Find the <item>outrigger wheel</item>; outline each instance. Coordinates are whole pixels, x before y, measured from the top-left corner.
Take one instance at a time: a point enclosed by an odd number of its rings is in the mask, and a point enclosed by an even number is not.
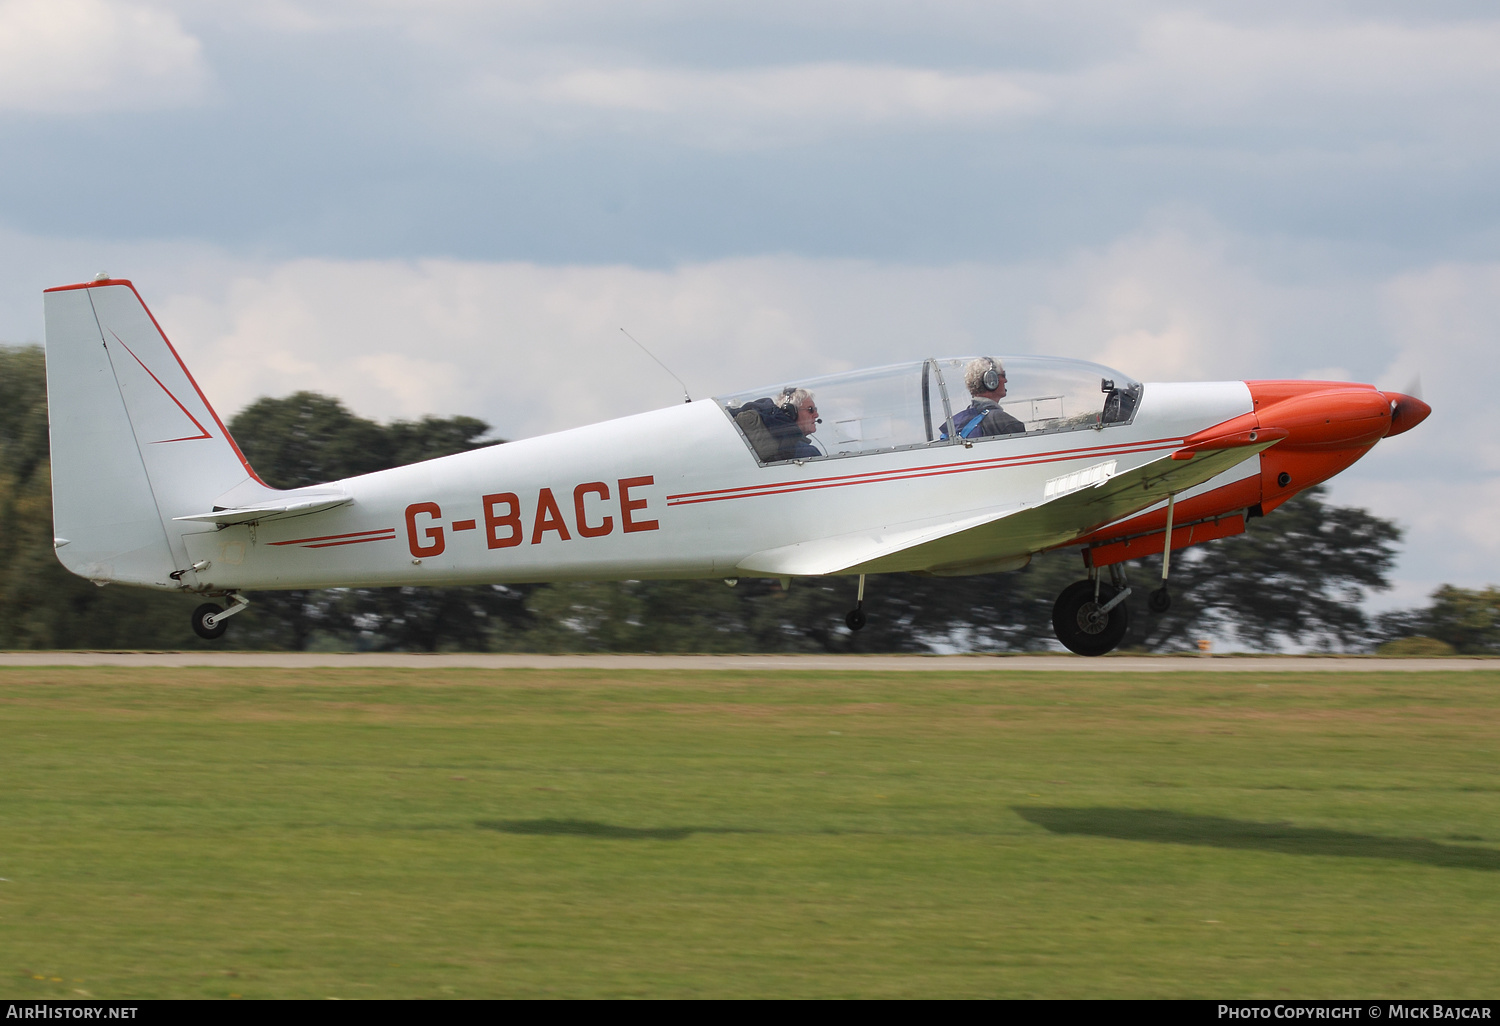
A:
[[[1054,607],[1053,623],[1057,639],[1072,652],[1086,656],[1100,656],[1116,648],[1125,636],[1129,623],[1127,602],[1121,601],[1105,612],[1100,612],[1120,591],[1113,585],[1099,581],[1096,600],[1096,581],[1082,579],[1063,590]]]
[[[851,632],[859,632],[866,624],[866,615],[863,610],[863,599],[865,583],[865,575],[861,574],[858,578],[857,598],[855,608],[846,615],[846,625]]]
[[[211,626],[207,622],[209,617],[216,616],[225,612],[224,608],[212,603],[204,603],[196,608],[192,614],[191,621],[194,632],[200,637],[209,640],[215,640],[223,636],[227,630],[227,619],[221,619]]]

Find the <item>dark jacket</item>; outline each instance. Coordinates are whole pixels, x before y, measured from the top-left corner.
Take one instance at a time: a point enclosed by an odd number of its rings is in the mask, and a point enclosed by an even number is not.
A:
[[[743,405],[735,416],[736,422],[752,445],[761,462],[769,462],[814,457],[823,455],[799,429],[796,414],[785,410],[769,398],[762,398]]]
[[[966,438],[983,437],[1015,433],[1024,433],[1024,424],[1004,411],[993,399],[975,398],[969,407],[956,413],[953,418],[954,427],[959,437]],[[949,437],[946,424],[941,434],[943,438]]]

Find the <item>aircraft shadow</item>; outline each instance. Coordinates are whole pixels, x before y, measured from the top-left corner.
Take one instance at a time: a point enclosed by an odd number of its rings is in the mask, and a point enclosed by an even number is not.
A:
[[[1334,830],[1238,820],[1155,809],[1034,807],[1012,806],[1019,816],[1053,833],[1227,848],[1260,850],[1288,854],[1393,859],[1437,867],[1500,871],[1500,850],[1442,844],[1425,839],[1383,837]]]
[[[564,819],[477,821],[475,827],[509,834],[535,836],[569,836],[627,840],[681,840],[696,834],[723,834],[756,832],[728,828],[694,827],[633,828],[586,820]]]

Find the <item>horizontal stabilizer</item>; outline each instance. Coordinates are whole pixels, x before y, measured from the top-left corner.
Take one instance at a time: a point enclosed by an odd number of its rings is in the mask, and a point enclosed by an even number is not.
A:
[[[318,493],[287,497],[274,501],[176,517],[173,520],[229,525],[280,519],[310,514],[352,503],[352,499],[345,493]]]
[[[1038,502],[977,510],[941,521],[932,520],[888,526],[882,529],[808,541],[755,553],[737,563],[740,571],[777,576],[809,576],[848,573],[935,572],[943,575],[987,572],[1011,557],[1019,557],[1063,545],[1098,528],[1145,509],[1205,481],[1254,456],[1280,439],[1262,438],[1250,443],[1191,453],[1185,460],[1180,454],[1168,455],[1123,473],[1081,471],[1068,476],[1067,490]]]

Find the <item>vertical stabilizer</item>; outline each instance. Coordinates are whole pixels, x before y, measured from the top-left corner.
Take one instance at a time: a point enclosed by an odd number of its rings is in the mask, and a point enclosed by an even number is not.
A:
[[[46,348],[54,521],[58,557],[68,569],[87,578],[175,589],[182,585],[168,575],[189,566],[182,531],[204,529],[175,524],[171,518],[205,510],[231,490],[272,491],[261,485],[129,281],[104,280],[45,292]]]

